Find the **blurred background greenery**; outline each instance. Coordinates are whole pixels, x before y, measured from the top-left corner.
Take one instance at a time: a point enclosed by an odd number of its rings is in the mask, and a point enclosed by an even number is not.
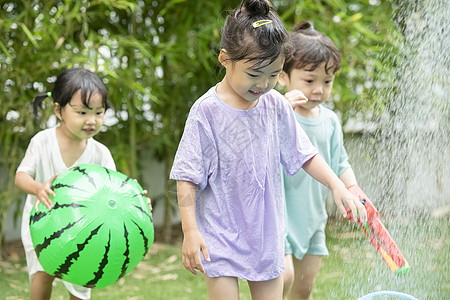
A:
[[[35,96],[52,90],[56,76],[64,69],[76,66],[85,67],[99,74],[107,87],[109,99],[114,107],[106,116],[104,132],[95,137],[111,150],[119,171],[140,180],[145,171],[142,165],[147,159],[156,159],[164,165],[162,177],[167,178],[189,109],[195,100],[224,76],[217,64],[221,26],[228,11],[239,5],[240,0],[178,0],[156,1],[97,0],[64,1],[60,0],[4,1],[0,2],[0,231],[1,235],[7,210],[11,203],[22,201],[25,196],[14,187],[13,177],[31,137],[39,131],[55,123],[49,101],[38,122],[32,116],[32,103]],[[329,103],[342,118],[343,124],[352,119],[367,122],[375,120],[385,104],[377,91],[387,85],[396,50],[395,42],[401,34],[392,21],[398,9],[396,1],[365,0],[359,1],[323,0],[274,0],[272,4],[290,30],[300,20],[313,20],[316,29],[328,35],[343,53],[342,66],[334,85],[334,91]],[[171,211],[175,210],[174,182],[165,180],[162,195],[151,195],[155,202],[164,202],[165,208],[163,236],[170,242],[172,217]],[[16,215],[20,216],[20,206]]]

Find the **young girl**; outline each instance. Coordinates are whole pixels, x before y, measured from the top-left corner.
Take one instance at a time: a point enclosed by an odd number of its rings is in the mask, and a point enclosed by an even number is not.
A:
[[[31,283],[31,299],[50,299],[54,277],[44,272],[38,260],[32,244],[29,225],[29,216],[33,206],[37,207],[40,201],[51,210],[53,204],[48,194],[55,195],[49,187],[57,175],[76,165],[85,163],[96,164],[115,170],[115,165],[110,152],[104,145],[91,138],[96,135],[102,127],[104,114],[107,107],[107,94],[105,86],[97,75],[87,70],[79,68],[66,70],[58,76],[51,94],[53,101],[53,109],[60,122],[59,126],[41,131],[33,137],[28,147],[24,158],[17,170],[15,181],[16,185],[28,194],[23,212],[21,232]],[[90,289],[72,284],[63,281],[70,294],[70,299],[90,299]],[[34,112],[37,117],[37,109],[48,95],[36,97],[34,101]]]
[[[291,35],[291,40],[294,50],[291,55],[287,57],[282,71],[279,77],[279,83],[287,88],[286,97],[294,109],[296,118],[310,139],[321,155],[346,186],[357,185],[356,178],[348,162],[348,157],[344,147],[342,130],[337,115],[320,104],[327,100],[331,92],[335,75],[340,68],[341,55],[336,47],[330,39],[314,29],[312,22],[304,21],[295,26]],[[284,279],[284,296],[292,288],[289,299],[310,299],[315,279],[321,264],[321,257],[329,254],[325,242],[325,227],[327,220],[327,216],[325,204],[327,192],[327,188],[311,178],[306,172],[300,171],[292,177],[284,176],[285,205],[286,209],[286,225],[285,258],[286,268],[283,275]],[[309,99],[305,104],[304,99]]]
[[[268,0],[244,0],[241,5],[228,16],[222,32],[221,49],[218,60],[226,70],[224,79],[196,101],[190,111],[169,178],[178,181],[178,198],[184,236],[182,258],[184,267],[195,275],[198,269],[204,275],[210,299],[239,299],[238,277],[248,281],[253,299],[263,299],[274,300],[282,298],[283,281],[281,275],[284,268],[284,221],[280,161],[288,175],[293,175],[302,167],[315,178],[332,189],[339,209],[345,215],[344,203],[350,207],[355,214],[358,210],[363,219],[367,217],[364,208],[349,192],[320,156],[296,121],[292,109],[282,95],[273,90],[283,66],[285,57],[288,52],[288,35],[279,17],[272,11]]]

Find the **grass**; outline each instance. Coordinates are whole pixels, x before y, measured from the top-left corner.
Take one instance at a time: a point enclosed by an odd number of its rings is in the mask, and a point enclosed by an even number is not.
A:
[[[360,229],[345,222],[330,222],[327,228],[327,244],[331,255],[324,258],[322,267],[316,281],[314,292],[314,299],[355,299],[372,292],[382,290],[400,291],[414,296],[419,299],[449,299],[450,295],[449,260],[450,256],[449,227],[448,218],[439,220],[417,220],[403,224],[392,224],[395,234],[391,231],[411,267],[411,271],[405,277],[396,277],[386,266],[362,233]],[[118,282],[103,289],[93,290],[92,299],[118,299],[137,300],[141,299],[164,300],[197,300],[208,299],[205,285],[202,276],[193,276],[181,266],[181,246],[155,243],[148,254],[138,266]],[[29,299],[29,288],[28,275],[24,258],[17,261],[0,261],[0,298],[10,300]],[[55,283],[51,299],[68,299],[66,291],[61,283]],[[242,300],[250,300],[251,296],[246,282],[240,282]]]

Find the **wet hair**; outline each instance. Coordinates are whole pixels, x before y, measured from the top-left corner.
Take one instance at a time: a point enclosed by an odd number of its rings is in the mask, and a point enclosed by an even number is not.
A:
[[[287,56],[290,49],[288,41],[289,36],[279,16],[272,9],[271,3],[267,0],[243,0],[240,6],[231,12],[227,17],[221,35],[220,47],[225,50],[229,59],[233,62],[243,60],[254,61],[256,67],[263,67],[275,61],[280,55]],[[252,23],[263,20],[269,20],[270,22],[255,28]],[[261,65],[266,62],[268,64]]]
[[[105,87],[98,75],[88,70],[81,68],[72,68],[64,71],[59,75],[58,75],[51,94],[51,98],[53,99],[53,103],[58,103],[61,109],[62,108],[67,105],[78,91],[81,91],[81,100],[84,105],[89,108],[90,99],[93,94],[99,93],[102,97],[102,106],[106,109],[110,106],[107,97],[107,92]],[[33,108],[33,112],[36,118],[38,118],[38,107],[42,109],[42,104],[45,99],[50,96],[49,94],[39,95],[34,99]]]
[[[311,70],[315,70],[319,65],[325,62],[325,72],[328,74],[335,73],[340,69],[341,63],[341,54],[330,38],[314,29],[313,23],[309,21],[302,21],[295,26],[290,34],[290,38],[293,49],[291,55],[287,56],[283,69],[288,75],[293,68],[302,69],[308,66]]]

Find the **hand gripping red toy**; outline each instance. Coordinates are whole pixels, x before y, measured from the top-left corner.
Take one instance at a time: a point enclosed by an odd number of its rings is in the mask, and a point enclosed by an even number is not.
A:
[[[410,268],[407,262],[382,222],[378,212],[370,200],[358,185],[353,185],[346,188],[359,199],[365,208],[367,213],[367,222],[362,223],[358,217],[358,223],[360,224],[371,243],[376,249],[379,254],[391,270],[398,275],[403,275],[407,273]],[[350,209],[346,207],[348,221],[353,219]]]

